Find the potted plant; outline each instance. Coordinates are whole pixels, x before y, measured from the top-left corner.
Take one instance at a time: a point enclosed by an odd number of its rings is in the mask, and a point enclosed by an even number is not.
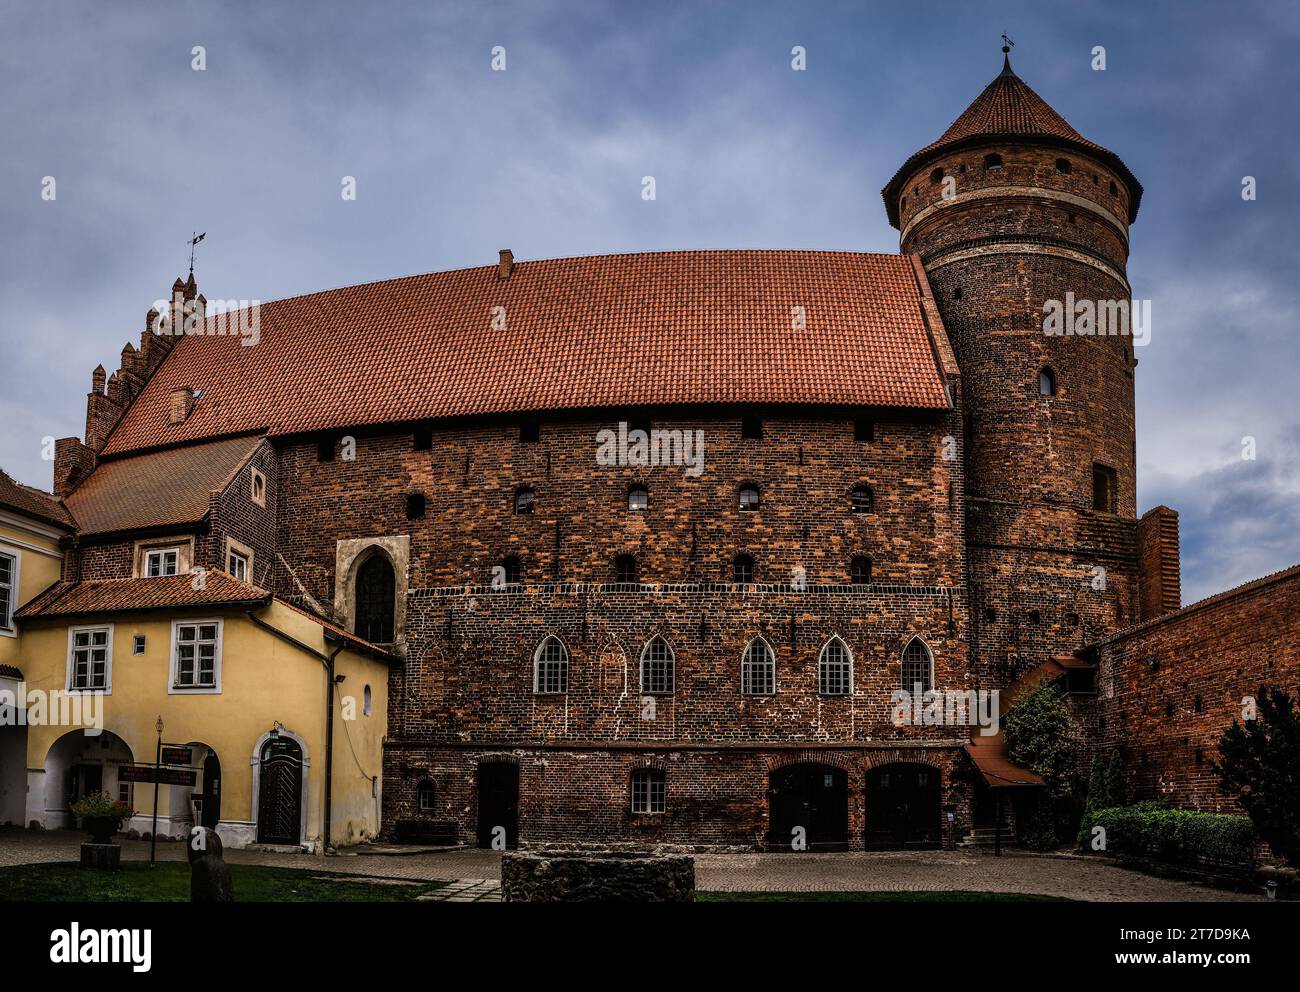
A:
[[[135,812],[128,803],[114,799],[106,792],[89,794],[71,805],[69,810],[82,821],[82,827],[91,834],[92,842],[96,844],[108,844],[124,820],[132,816]]]

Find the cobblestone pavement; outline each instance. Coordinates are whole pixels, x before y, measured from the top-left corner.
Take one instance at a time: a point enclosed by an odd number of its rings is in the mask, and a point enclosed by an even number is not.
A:
[[[1002,857],[958,851],[852,852],[832,854],[696,854],[697,887],[701,890],[752,891],[991,891],[1056,896],[1088,901],[1249,901],[1263,896],[1228,891],[1177,880],[1153,877],[1094,858],[1007,854]],[[325,860],[304,854],[240,850],[226,851],[229,863],[294,867],[378,877],[447,881],[453,883],[429,897],[459,902],[499,900],[500,856],[495,852],[473,849],[389,856],[364,853],[364,848]],[[83,833],[0,828],[0,867],[27,863],[77,860]],[[149,842],[121,840],[124,860],[148,860]],[[158,860],[184,861],[185,846],[176,841],[158,842]]]

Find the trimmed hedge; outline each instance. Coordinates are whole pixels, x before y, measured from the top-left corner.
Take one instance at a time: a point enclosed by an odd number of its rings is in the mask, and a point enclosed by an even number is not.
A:
[[[1105,831],[1107,854],[1145,858],[1176,865],[1204,865],[1249,868],[1252,864],[1256,840],[1254,827],[1248,817],[1170,808],[1158,802],[1143,802],[1128,806],[1096,810],[1088,813],[1080,831],[1086,849],[1091,848],[1092,828],[1100,825]]]

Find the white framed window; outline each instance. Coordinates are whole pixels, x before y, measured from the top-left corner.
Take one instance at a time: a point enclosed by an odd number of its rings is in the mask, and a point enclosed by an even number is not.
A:
[[[929,648],[920,637],[913,637],[905,647],[901,657],[902,687],[907,692],[929,692],[933,687],[933,659]]]
[[[666,812],[666,776],[664,771],[659,769],[637,769],[632,772],[631,791],[632,813],[637,814],[662,814]]]
[[[667,695],[674,692],[675,682],[675,657],[670,645],[660,636],[655,636],[643,649],[640,664],[640,687],[642,693]]]
[[[265,507],[266,487],[265,475],[257,469],[250,467],[250,496],[252,501],[259,506]]]
[[[822,649],[819,660],[818,672],[819,676],[819,694],[824,696],[851,695],[853,682],[852,673],[852,657],[850,651],[838,636],[831,638]]]
[[[179,573],[180,549],[175,547],[148,549],[144,557],[144,577],[153,577],[173,576]]]
[[[19,585],[18,578],[19,559],[16,554],[0,553],[0,632],[9,636],[14,636],[13,614],[16,608]]]
[[[113,625],[70,627],[67,670],[67,688],[69,692],[111,692]]]
[[[243,581],[248,581],[249,561],[248,556],[232,548],[228,553],[228,562],[227,572],[234,577]]]
[[[775,693],[775,661],[772,649],[763,638],[757,637],[746,647],[742,660],[741,692],[746,695],[771,695]]]
[[[537,649],[534,658],[534,693],[539,694],[562,694],[568,691],[569,662],[567,652],[559,639],[552,635],[547,637]]]
[[[146,644],[146,635],[142,634],[135,634],[133,637],[133,655],[139,656],[145,654]]]
[[[221,619],[173,620],[169,693],[219,693],[221,689],[221,662],[223,623]]]

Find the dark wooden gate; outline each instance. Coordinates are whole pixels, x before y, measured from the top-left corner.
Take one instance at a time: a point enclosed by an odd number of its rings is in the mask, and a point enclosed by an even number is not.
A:
[[[301,750],[297,742],[285,737],[277,737],[267,742],[262,749],[258,821],[258,842],[270,844],[297,844],[300,840],[301,792],[303,767]]]
[[[844,850],[848,845],[848,802],[847,773],[836,767],[818,764],[796,764],[772,771],[769,781],[769,848],[774,851],[794,851],[795,828],[802,828],[807,850]]]
[[[517,765],[507,762],[485,762],[478,765],[478,847],[491,849],[495,829],[503,826],[506,847],[512,849],[518,846],[518,813],[519,769]]]
[[[941,841],[941,803],[940,772],[934,767],[917,763],[895,763],[873,769],[868,773],[866,785],[866,845],[868,849],[891,849],[937,847]]]

